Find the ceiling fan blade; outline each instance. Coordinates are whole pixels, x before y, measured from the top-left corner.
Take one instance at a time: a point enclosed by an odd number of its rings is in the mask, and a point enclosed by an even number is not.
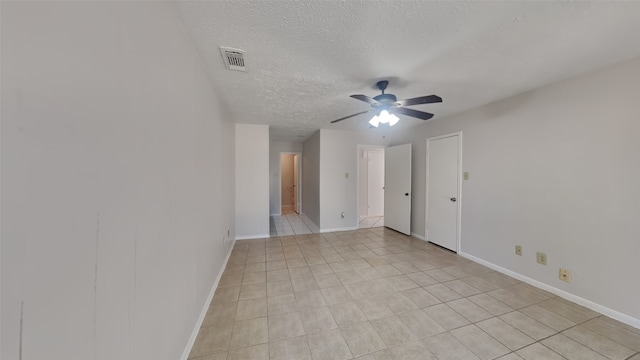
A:
[[[374,99],[365,95],[352,95],[349,97],[363,101],[371,105],[380,105],[381,103]]]
[[[433,103],[437,103],[442,102],[442,100],[439,96],[435,95],[428,95],[430,96],[425,96],[408,99],[397,101],[395,104],[398,106],[406,106],[422,104]]]
[[[430,113],[425,112],[407,108],[403,108],[401,107],[399,108],[394,108],[392,111],[396,113],[400,113],[409,116],[425,120],[431,119],[434,115]]]
[[[374,110],[367,110],[365,111],[359,112],[348,116],[331,121],[330,123],[335,123],[340,121],[345,120],[352,117],[363,114]]]

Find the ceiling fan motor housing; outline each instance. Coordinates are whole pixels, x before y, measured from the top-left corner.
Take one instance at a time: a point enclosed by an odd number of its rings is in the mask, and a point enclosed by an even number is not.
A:
[[[390,102],[388,103],[396,102],[397,100],[396,96],[392,94],[382,94],[374,97],[372,98],[379,102],[384,103]]]

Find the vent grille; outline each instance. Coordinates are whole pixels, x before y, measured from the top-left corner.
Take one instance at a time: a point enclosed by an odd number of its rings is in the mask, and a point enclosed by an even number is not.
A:
[[[229,70],[242,71],[246,71],[245,60],[244,55],[245,51],[237,49],[222,47],[220,48],[226,68]]]

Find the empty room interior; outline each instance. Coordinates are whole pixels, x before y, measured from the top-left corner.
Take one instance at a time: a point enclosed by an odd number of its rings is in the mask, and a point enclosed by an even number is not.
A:
[[[0,1],[1,138],[0,357],[4,360],[152,360],[224,360],[595,359],[640,360],[640,1],[258,1],[53,1]]]

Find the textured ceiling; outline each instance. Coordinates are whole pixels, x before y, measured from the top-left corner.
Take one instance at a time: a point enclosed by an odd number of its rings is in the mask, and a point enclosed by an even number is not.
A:
[[[367,122],[371,115],[363,115],[330,125],[331,120],[369,109],[367,104],[347,97],[352,94],[378,95],[374,85],[378,79],[390,79],[388,93],[393,93],[400,99],[433,94],[443,97],[443,103],[413,106],[412,108],[435,113],[434,120],[529,90],[587,71],[640,56],[640,2],[478,1],[181,1],[174,3],[176,11],[199,52],[212,79],[238,123],[269,124],[272,140],[301,141],[320,128],[328,128],[388,132],[395,129],[381,128],[368,130]],[[219,49],[221,45],[246,50],[247,73],[226,70]],[[402,116],[397,127],[415,126],[423,121]]]

